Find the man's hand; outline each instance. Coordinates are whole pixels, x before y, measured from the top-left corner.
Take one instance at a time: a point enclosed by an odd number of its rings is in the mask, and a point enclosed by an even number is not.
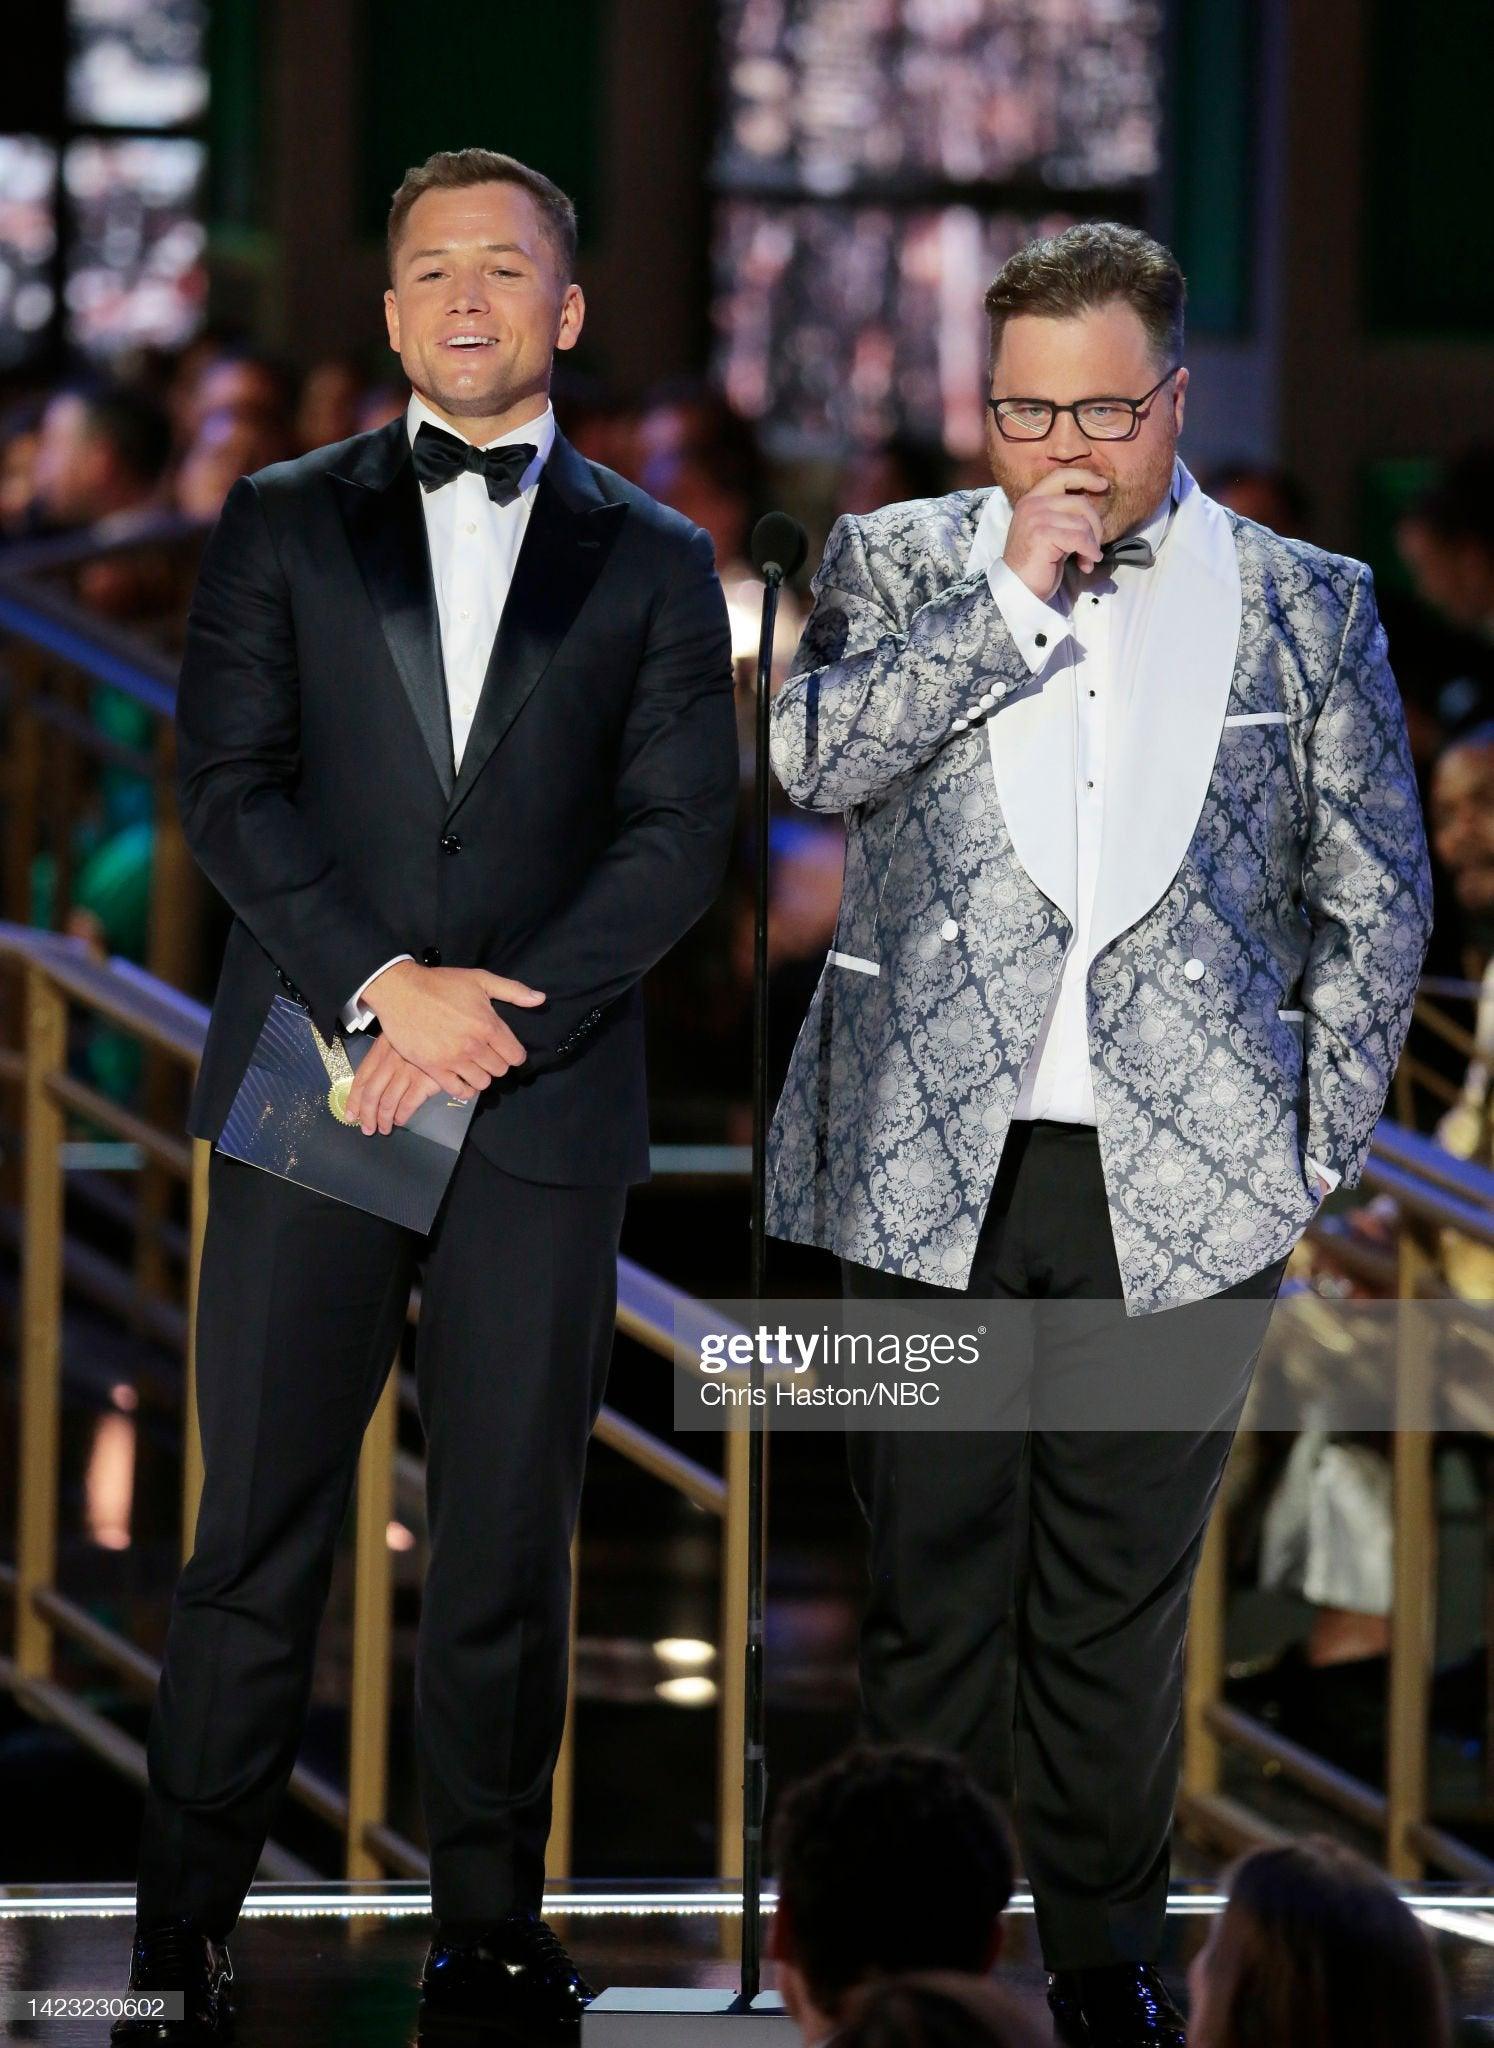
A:
[[[383,970],[364,990],[364,1000],[380,1021],[383,1037],[400,1054],[450,1094],[464,1098],[524,1062],[526,1051],[507,1024],[491,1009],[493,1000],[533,1007],[545,1001],[543,993],[480,968],[430,968],[402,960]]]
[[[1055,470],[1028,491],[1016,502],[1003,553],[1004,561],[1040,600],[1049,602],[1060,584],[1068,556],[1075,555],[1087,571],[1101,558],[1103,515],[1090,494],[1109,492],[1111,481],[1090,468],[1076,467]]]
[[[365,1134],[388,1133],[396,1124],[404,1126],[417,1108],[440,1088],[438,1083],[395,1050],[388,1038],[381,1035],[373,1040],[370,1049],[356,1070],[345,1108],[351,1120],[359,1123]]]

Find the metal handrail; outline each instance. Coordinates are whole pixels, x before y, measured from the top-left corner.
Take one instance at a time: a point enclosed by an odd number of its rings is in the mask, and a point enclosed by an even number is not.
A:
[[[61,1594],[56,1585],[58,1478],[64,1261],[62,1144],[68,1107],[81,1107],[99,1124],[147,1146],[163,1169],[188,1184],[190,1216],[181,1548],[190,1555],[203,1479],[195,1394],[196,1292],[207,1203],[208,1140],[182,1141],[73,1079],[66,1067],[67,1015],[75,1006],[131,1032],[164,1059],[196,1071],[209,1012],[126,962],[97,960],[80,941],[0,922],[0,965],[24,978],[25,1042],[8,1074],[22,1095],[22,1287],[20,1346],[19,1505],[15,1567],[0,1568],[0,1587],[14,1596],[14,1660],[0,1659],[0,1680],[34,1711],[61,1722],[106,1761],[141,1775],[144,1750],[94,1710],[71,1698],[54,1678],[55,1638],[65,1638],[137,1687],[156,1682],[157,1662]],[[299,1765],[289,1787],[300,1802],[342,1828],[347,1877],[422,1872],[423,1853],[389,1827],[386,1813],[392,1578],[387,1536],[397,1471],[415,1462],[397,1448],[397,1410],[409,1384],[396,1359],[365,1437],[357,1475],[349,1783],[346,1793]],[[719,1633],[723,1645],[740,1640],[746,1539],[745,1431],[728,1432],[723,1476],[710,1472],[606,1405],[595,1428],[598,1440],[723,1524]],[[704,1305],[627,1259],[619,1257],[617,1329],[676,1364],[686,1364],[705,1331],[729,1328]],[[718,1875],[740,1876],[742,1691],[737,1658],[718,1656]],[[574,1685],[556,1773],[547,1866],[551,1876],[569,1876],[574,1772]],[[272,1843],[263,1868],[287,1871],[296,1861]]]
[[[1195,1829],[1235,1848],[1269,1844],[1277,1831],[1222,1791],[1223,1751],[1232,1747],[1267,1765],[1350,1820],[1381,1836],[1386,1869],[1401,1880],[1421,1877],[1428,1865],[1486,1884],[1494,1883],[1494,1862],[1427,1820],[1430,1685],[1435,1656],[1437,1533],[1433,1459],[1435,1430],[1427,1362],[1416,1347],[1413,1320],[1402,1314],[1395,1339],[1395,1423],[1392,1441],[1393,1580],[1386,1736],[1386,1787],[1382,1792],[1224,1701],[1227,1526],[1226,1487],[1211,1522],[1195,1584],[1188,1634],[1181,1814]],[[1364,1183],[1394,1197],[1404,1217],[1396,1248],[1395,1295],[1405,1302],[1441,1292],[1430,1251],[1437,1230],[1448,1229],[1494,1248],[1494,1172],[1453,1155],[1420,1133],[1382,1120],[1363,1168]],[[1330,1246],[1329,1232],[1314,1224],[1308,1236]]]

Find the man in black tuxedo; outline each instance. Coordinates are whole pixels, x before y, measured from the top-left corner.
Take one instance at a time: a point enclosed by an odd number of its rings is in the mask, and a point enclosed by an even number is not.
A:
[[[588,1437],[602,1399],[615,1307],[615,1263],[627,1184],[649,1174],[640,977],[708,907],[726,868],[738,777],[727,614],[707,534],[575,451],[556,430],[547,395],[554,350],[573,347],[583,324],[571,203],[549,181],[508,157],[470,149],[436,156],[407,176],[391,208],[388,334],[414,389],[405,417],[236,483],[206,552],[192,609],[178,701],[179,795],[188,843],[234,913],[188,1130],[217,1135],[276,992],[302,1000],[321,1033],[378,1026],[348,1108],[373,1143],[437,1089],[480,1097],[433,1230],[420,1235],[214,1152],[196,1334],[205,1484],[194,1549],[177,1589],[152,1727],[132,1984],[187,1987],[199,2034],[224,2024],[226,1948],[297,1750],[312,1678],[314,1644],[363,1433],[396,1352],[414,1278],[423,1284],[415,1363],[426,1437],[430,1551],[416,1666],[417,1748],[437,1927],[421,1982],[427,2009],[509,2021],[535,2039],[572,2029],[588,1990],[539,1916],[552,1775],[565,1713],[571,1543]],[[178,2039],[125,2022],[116,2038]]]

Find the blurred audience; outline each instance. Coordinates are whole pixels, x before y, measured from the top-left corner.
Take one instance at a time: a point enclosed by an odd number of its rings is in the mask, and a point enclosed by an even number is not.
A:
[[[944,495],[952,488],[947,461],[942,450],[908,436],[895,436],[883,443],[861,449],[846,462],[838,475],[835,512],[853,514],[869,512],[891,504]],[[991,478],[986,474],[980,487],[988,486]]]
[[[1310,539],[1311,512],[1306,491],[1296,476],[1284,467],[1238,458],[1210,466],[1198,479],[1205,492],[1241,516],[1289,538]]]
[[[1190,1969],[1190,2048],[1413,2048],[1451,2048],[1449,2016],[1437,1959],[1421,1926],[1381,1873],[1357,1853],[1323,1836],[1247,1854],[1227,1880],[1228,1903]]]
[[[42,413],[30,462],[31,534],[69,532],[87,527],[100,542],[121,538],[158,518],[163,508],[163,484],[171,454],[170,422],[162,407],[144,392],[123,386],[95,385],[62,390],[50,399]]]
[[[1015,1997],[996,1985],[951,1973],[929,1973],[892,1980],[857,1994],[848,2003],[849,2015],[844,2025],[825,2038],[824,2048],[1045,2048],[1053,2037]]]
[[[313,364],[303,376],[296,401],[293,424],[294,451],[298,453],[342,441],[361,431],[360,419],[368,388],[368,378],[356,358],[350,355],[334,355]]]
[[[277,420],[254,412],[238,412],[226,407],[204,413],[178,467],[173,492],[176,509],[186,517],[208,524],[215,521],[235,480],[284,457],[291,451],[286,430]]]
[[[910,1972],[951,1971],[980,1977],[992,1970],[1002,1944],[1001,1917],[1012,1895],[1015,1868],[1012,1841],[1002,1812],[955,1758],[909,1745],[857,1746],[785,1793],[772,1831],[779,1900],[771,1927],[779,1989],[807,2047],[836,2038],[853,1990]]]
[[[1450,622],[1494,645],[1494,447],[1473,448],[1446,466],[1436,481],[1411,505],[1397,526],[1397,545],[1423,599]]]

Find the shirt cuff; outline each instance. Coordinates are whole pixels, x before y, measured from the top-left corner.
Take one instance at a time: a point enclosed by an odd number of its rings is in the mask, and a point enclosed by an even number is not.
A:
[[[1321,1176],[1326,1183],[1328,1192],[1332,1191],[1339,1183],[1342,1175],[1332,1167],[1316,1159],[1312,1155],[1304,1154],[1304,1162],[1309,1171]]]
[[[346,1030],[364,1030],[374,1019],[375,1013],[361,1002],[362,993],[378,975],[400,960],[413,959],[412,955],[408,953],[394,956],[367,978],[340,1013],[340,1020]]]
[[[998,608],[1031,672],[1035,674],[1045,666],[1057,645],[1072,634],[1072,621],[1066,613],[1036,596],[1004,559],[999,559],[987,570],[988,581]]]

